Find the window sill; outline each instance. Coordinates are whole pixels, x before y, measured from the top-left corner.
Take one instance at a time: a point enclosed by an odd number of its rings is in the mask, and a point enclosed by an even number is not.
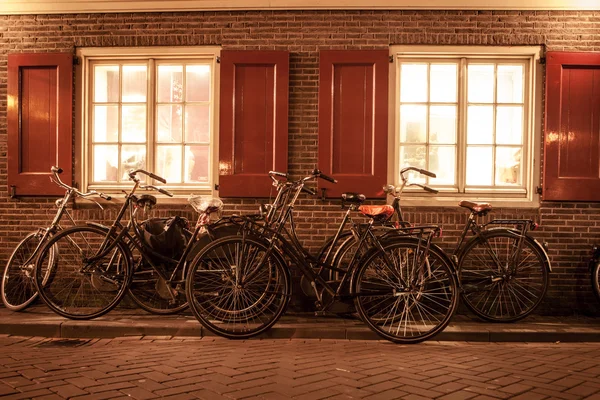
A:
[[[540,204],[539,200],[530,200],[523,198],[516,198],[512,199],[502,198],[493,198],[474,195],[460,197],[456,196],[450,197],[436,197],[432,196],[428,197],[422,196],[407,196],[401,199],[400,205],[407,207],[457,207],[460,201],[467,200],[477,202],[483,202],[490,203],[495,208],[539,208]]]

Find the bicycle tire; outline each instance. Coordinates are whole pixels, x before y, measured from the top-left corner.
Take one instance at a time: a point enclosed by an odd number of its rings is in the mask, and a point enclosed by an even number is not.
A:
[[[33,278],[35,265],[36,250],[39,250],[40,243],[44,237],[43,233],[39,232],[31,232],[18,243],[10,256],[3,272],[0,291],[3,303],[7,309],[15,312],[24,310],[35,301],[38,295]],[[50,250],[51,261],[54,259],[54,246]],[[53,261],[49,263],[52,265]]]
[[[458,276],[462,287],[462,297],[466,306],[476,315],[483,320],[493,322],[514,322],[526,317],[536,309],[544,298],[549,282],[549,277],[546,254],[538,243],[528,236],[523,240],[517,268],[514,273],[506,270],[507,266],[519,239],[519,235],[513,231],[506,229],[492,229],[482,233],[481,237],[476,237],[467,243],[459,256]],[[500,262],[500,266],[495,266],[494,257]],[[493,257],[490,251],[490,247],[495,252]]]
[[[591,269],[591,282],[593,291],[599,302],[600,300],[600,262],[595,262]]]
[[[176,314],[183,311],[188,308],[188,304],[182,284],[178,287],[174,288],[160,276],[155,269],[143,260],[135,260],[134,265],[132,279],[128,289],[128,295],[139,307],[152,314],[165,315]]]
[[[215,334],[231,339],[245,339],[261,334],[274,325],[286,309],[291,295],[291,282],[287,266],[276,250],[272,249],[264,262],[260,259],[265,256],[269,246],[262,241],[253,238],[236,236],[218,239],[205,247],[192,262],[186,281],[186,295],[193,314],[204,327]],[[246,277],[251,280],[244,283]]]
[[[444,252],[432,243],[423,267],[419,268],[419,260],[422,260],[425,242],[415,238],[396,238],[383,245],[383,250],[376,250],[367,255],[364,262],[359,265],[352,278],[352,294],[355,299],[355,307],[362,320],[375,332],[382,337],[395,343],[412,344],[428,340],[443,330],[449,324],[458,304],[459,295],[458,284],[451,264]]]
[[[36,263],[34,279],[40,297],[52,311],[64,317],[78,320],[93,319],[105,314],[115,307],[126,293],[131,279],[129,249],[122,243],[118,243],[114,250],[98,261],[90,265],[84,260],[98,253],[99,246],[106,237],[107,230],[94,226],[75,226],[62,231],[49,240],[42,248]],[[55,246],[55,258],[50,279],[44,279],[43,274],[49,263],[50,249]]]

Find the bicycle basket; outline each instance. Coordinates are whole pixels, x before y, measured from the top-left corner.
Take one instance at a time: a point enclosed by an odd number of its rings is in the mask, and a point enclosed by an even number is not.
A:
[[[217,212],[219,217],[221,212],[223,208],[223,202],[219,199],[206,196],[193,196],[188,198],[188,201],[195,211],[200,214],[207,213],[212,213]]]
[[[186,230],[189,226],[188,220],[178,216],[167,218],[152,218],[142,222],[144,244],[152,250],[166,257],[174,259],[179,259],[183,253],[187,243]]]

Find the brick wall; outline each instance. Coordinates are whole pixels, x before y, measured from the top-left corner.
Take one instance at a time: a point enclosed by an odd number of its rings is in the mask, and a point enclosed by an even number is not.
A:
[[[4,263],[19,238],[36,226],[46,224],[53,214],[53,199],[31,199],[11,200],[8,195],[6,181],[7,124],[6,108],[7,53],[29,51],[72,51],[76,47],[107,46],[141,46],[220,45],[225,49],[290,50],[289,173],[301,175],[315,166],[317,158],[317,137],[318,51],[323,48],[336,49],[387,48],[391,44],[512,45],[546,45],[546,50],[583,51],[600,51],[600,11],[327,11],[252,11],[246,12],[138,13],[0,16],[0,261]],[[600,242],[600,203],[545,203],[538,209],[503,209],[496,212],[494,217],[528,217],[540,222],[543,227],[535,234],[538,239],[548,242],[554,270],[551,276],[551,289],[538,313],[556,315],[577,313],[600,315],[600,306],[592,295],[586,261],[593,243]],[[297,206],[298,225],[307,244],[313,249],[335,229],[324,221],[339,221],[341,213],[337,203],[303,199]],[[445,233],[443,246],[450,248],[467,215],[457,208],[407,208],[409,221],[443,224]],[[100,212],[87,207],[74,212],[77,219],[109,220],[115,216],[114,210]],[[255,211],[258,203],[250,200],[226,200],[226,212]],[[179,213],[193,218],[191,211],[183,206],[160,206],[159,214]]]

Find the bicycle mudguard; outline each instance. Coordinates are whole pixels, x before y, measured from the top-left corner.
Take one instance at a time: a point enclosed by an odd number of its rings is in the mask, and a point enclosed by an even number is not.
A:
[[[547,252],[546,247],[542,244],[535,238],[529,235],[525,235],[526,240],[530,240],[534,246],[535,246],[541,251],[545,258],[544,262],[544,266],[548,272],[552,272],[551,262]],[[487,232],[503,231],[511,234],[518,238],[522,236],[521,232],[516,229],[509,228],[503,227],[497,227],[493,228],[490,228],[482,232],[481,235],[485,236]],[[473,241],[478,239],[478,236],[473,236],[468,242],[461,246],[463,249],[468,247],[467,244]],[[458,255],[458,261],[463,257],[462,250]]]

